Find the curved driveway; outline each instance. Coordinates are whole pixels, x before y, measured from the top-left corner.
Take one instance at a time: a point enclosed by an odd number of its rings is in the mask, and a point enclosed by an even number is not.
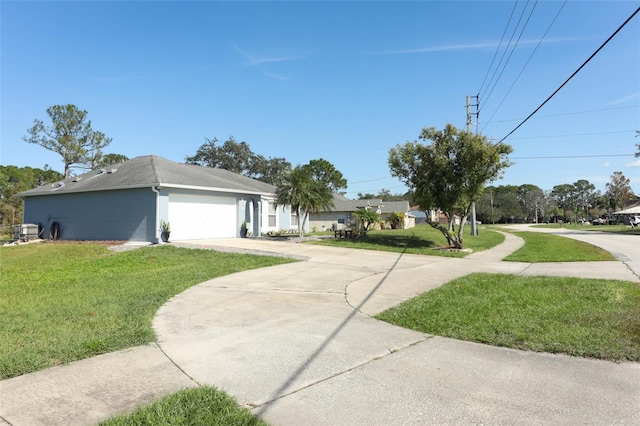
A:
[[[373,319],[371,315],[457,277],[476,271],[536,275],[559,275],[624,279],[640,283],[640,279],[621,261],[554,264],[530,264],[499,261],[523,243],[510,233],[503,245],[459,259],[334,248],[251,239],[238,239],[192,242],[188,245],[235,251],[256,250],[309,259],[301,262],[244,272],[207,281],[174,297],[160,309],[154,320],[158,343],[95,357],[0,382],[0,425],[86,425],[95,423],[184,387],[206,384],[222,388],[273,425],[510,424],[640,424],[640,363],[617,363],[500,348],[428,335],[396,327]]]
[[[506,349],[442,338],[399,328],[373,319],[369,316],[459,276],[478,271],[536,275],[566,275],[625,279],[640,282],[621,262],[590,262],[577,264],[529,264],[498,261],[521,245],[521,239],[508,235],[504,245],[460,259],[411,255],[245,239],[217,240],[202,243],[307,256],[308,261],[241,273],[212,280],[177,295],[158,312],[154,324],[162,350],[197,383],[219,386],[271,423],[291,425],[429,424],[456,423],[583,424],[640,423],[640,364],[608,362]]]

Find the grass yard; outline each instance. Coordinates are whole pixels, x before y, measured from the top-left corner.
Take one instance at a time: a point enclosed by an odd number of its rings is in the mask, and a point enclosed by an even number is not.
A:
[[[607,251],[600,248],[584,242],[551,234],[535,232],[514,232],[512,233],[524,239],[526,243],[520,249],[503,259],[506,261],[513,261],[534,263],[547,262],[565,262],[588,261],[612,261],[616,258]]]
[[[119,416],[102,423],[101,426],[126,426],[159,425],[185,426],[198,425],[264,426],[268,424],[256,417],[248,410],[239,406],[233,398],[222,392],[212,387],[203,386],[196,388],[186,389],[163,398],[146,407],[141,407],[132,413]]]
[[[464,257],[470,252],[464,252],[437,250],[437,248],[445,246],[447,242],[441,232],[428,225],[420,225],[410,229],[394,230],[383,230],[369,231],[366,237],[343,239],[328,238],[309,242],[309,243],[340,247],[342,247],[397,252],[402,252],[410,254],[433,255],[449,257]],[[474,252],[485,250],[502,243],[504,239],[503,235],[485,228],[480,228],[478,236],[470,236],[470,226],[465,226],[464,239],[464,247],[470,249]]]
[[[531,351],[557,353],[616,361],[640,361],[640,287],[637,283],[609,280],[545,277],[529,277],[495,274],[476,273],[455,280],[403,303],[376,316],[380,320],[418,331],[451,338]]]
[[[169,298],[194,285],[212,278],[240,271],[292,262],[290,259],[177,248],[167,245],[117,253],[108,250],[106,245],[87,243],[42,243],[0,248],[0,278],[0,342],[0,379],[8,378],[104,353],[149,343],[156,339],[151,325],[155,313]]]

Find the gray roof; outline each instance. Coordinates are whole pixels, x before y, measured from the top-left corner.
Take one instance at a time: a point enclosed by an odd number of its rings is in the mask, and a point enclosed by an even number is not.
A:
[[[134,158],[124,162],[115,164],[100,170],[94,170],[84,174],[51,184],[44,185],[34,189],[17,194],[22,197],[81,192],[89,192],[128,189],[160,186],[214,191],[233,192],[252,194],[275,194],[276,187],[223,169],[177,163],[157,156],[149,155]]]
[[[366,207],[369,206],[376,209],[380,207],[382,213],[403,212],[409,212],[409,205],[408,201],[390,201],[384,202],[379,199],[369,199],[351,200],[339,194],[333,194],[334,207],[327,211],[342,212],[353,212]]]
[[[401,212],[406,213],[410,213],[409,201],[387,201],[383,203],[383,205],[380,212],[384,213]]]

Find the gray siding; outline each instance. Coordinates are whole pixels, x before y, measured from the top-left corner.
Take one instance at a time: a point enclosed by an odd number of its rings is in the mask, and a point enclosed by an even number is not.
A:
[[[156,242],[155,210],[156,202],[156,194],[149,188],[140,189],[61,194],[56,195],[25,197],[25,204],[23,222],[40,224],[43,229],[43,237],[48,237],[51,225],[54,221],[59,223],[61,231],[60,239],[67,240],[127,240]]]

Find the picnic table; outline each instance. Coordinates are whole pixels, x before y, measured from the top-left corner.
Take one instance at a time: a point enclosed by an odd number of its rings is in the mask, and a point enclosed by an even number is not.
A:
[[[342,229],[338,230],[334,230],[334,237],[337,238],[352,238],[353,236],[353,230],[349,229]]]

